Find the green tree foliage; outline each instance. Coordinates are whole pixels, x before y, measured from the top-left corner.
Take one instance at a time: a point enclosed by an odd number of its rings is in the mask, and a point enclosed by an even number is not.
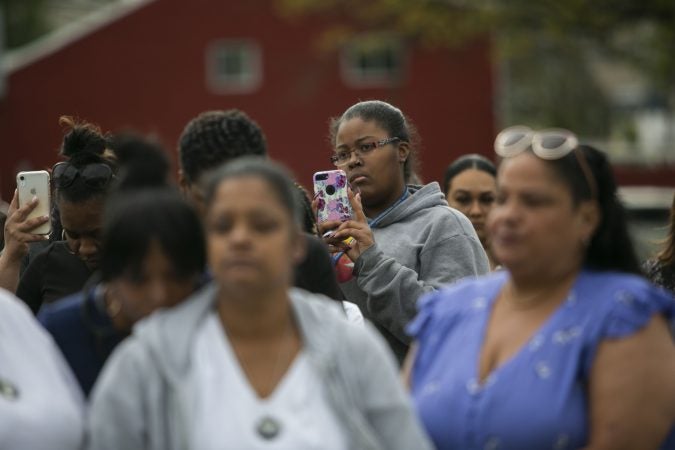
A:
[[[499,102],[504,122],[518,120],[542,126],[558,125],[593,134],[606,134],[614,113],[589,71],[587,62],[590,55],[602,54],[632,65],[648,78],[660,95],[674,101],[675,75],[675,0],[369,0],[276,0],[280,11],[292,18],[301,15],[332,17],[353,25],[351,30],[392,30],[426,45],[453,47],[485,34],[493,36],[496,62],[509,87]]]
[[[4,46],[10,49],[18,47],[31,41],[48,31],[48,26],[46,18],[46,0],[0,0],[0,8],[3,13],[5,22],[4,31]]]

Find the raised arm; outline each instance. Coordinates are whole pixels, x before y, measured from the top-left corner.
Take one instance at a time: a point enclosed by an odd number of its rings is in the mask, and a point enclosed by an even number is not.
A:
[[[12,292],[16,292],[19,281],[22,260],[28,252],[28,243],[47,240],[48,236],[33,234],[30,231],[50,220],[48,216],[43,216],[27,220],[28,215],[34,210],[38,203],[38,199],[33,199],[22,207],[18,209],[18,196],[16,190],[11,201],[4,229],[4,240],[5,244],[4,249],[0,257],[0,287]]]

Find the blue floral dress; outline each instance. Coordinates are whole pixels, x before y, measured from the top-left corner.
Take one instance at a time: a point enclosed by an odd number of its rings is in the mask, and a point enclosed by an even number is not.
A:
[[[493,302],[508,277],[507,272],[498,272],[476,279],[466,279],[450,287],[422,298],[419,303],[419,313],[407,330],[419,343],[411,384],[413,399],[420,418],[438,449],[575,449],[586,445],[589,434],[588,400],[587,391],[591,370],[598,346],[605,339],[627,337],[645,326],[652,316],[660,313],[671,319],[675,311],[675,297],[639,277],[625,274],[584,270],[578,276],[567,298],[516,354],[492,372],[483,383],[479,383],[479,358]],[[671,432],[665,448],[675,441]]]

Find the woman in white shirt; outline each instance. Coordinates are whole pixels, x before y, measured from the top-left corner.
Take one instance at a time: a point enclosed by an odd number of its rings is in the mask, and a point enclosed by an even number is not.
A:
[[[39,325],[26,305],[7,291],[0,289],[0,449],[29,449],[33,450],[48,449],[80,449],[84,434],[83,396],[60,352],[46,331]]]
[[[217,171],[207,191],[206,226],[209,262],[215,281],[177,307],[145,319],[111,357],[93,391],[89,446],[95,449],[245,448],[250,449],[339,449],[356,448],[427,449],[430,445],[412,412],[408,398],[399,382],[396,364],[385,343],[371,327],[350,325],[336,303],[320,296],[291,288],[293,269],[304,253],[293,184],[283,170],[268,161],[242,158]]]

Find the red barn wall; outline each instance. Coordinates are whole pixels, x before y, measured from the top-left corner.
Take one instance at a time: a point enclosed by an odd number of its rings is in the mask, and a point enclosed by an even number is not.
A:
[[[8,199],[14,186],[14,175],[18,169],[48,167],[58,160],[56,152],[63,136],[57,122],[59,115],[69,114],[100,124],[103,129],[112,131],[128,128],[157,134],[175,157],[175,143],[186,122],[201,111],[211,109],[241,108],[260,123],[267,136],[271,155],[289,166],[303,184],[309,185],[312,172],[330,167],[328,159],[330,149],[326,140],[328,120],[359,100],[378,98],[390,101],[407,113],[418,126],[423,141],[422,174],[425,180],[440,179],[444,168],[451,159],[464,152],[490,153],[494,134],[492,77],[488,42],[484,40],[455,51],[411,49],[404,83],[394,89],[355,89],[347,87],[340,78],[337,54],[320,54],[313,45],[327,24],[314,20],[285,21],[275,14],[269,1],[163,0],[149,3],[131,14],[105,26],[69,45],[10,74],[5,97],[0,100],[0,187],[3,198]],[[263,62],[263,83],[256,92],[245,95],[217,95],[206,90],[205,51],[209,42],[222,38],[255,38],[261,47]]]

